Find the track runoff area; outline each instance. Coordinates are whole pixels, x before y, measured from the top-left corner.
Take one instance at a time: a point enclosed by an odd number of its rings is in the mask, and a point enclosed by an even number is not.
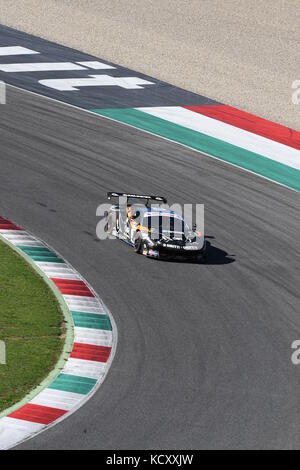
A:
[[[244,169],[294,190],[299,191],[299,133],[240,111],[147,77],[92,57],[1,26],[0,36],[1,52],[0,77],[5,82],[18,87],[95,113],[146,131],[184,145],[200,152]]]

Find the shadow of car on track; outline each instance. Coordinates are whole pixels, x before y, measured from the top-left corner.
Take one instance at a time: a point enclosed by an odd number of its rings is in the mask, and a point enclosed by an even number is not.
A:
[[[207,240],[207,251],[205,260],[202,264],[211,265],[215,265],[230,264],[236,261],[233,254],[229,255],[226,251],[213,245],[209,242]]]
[[[229,255],[226,251],[211,244],[207,239],[215,239],[211,236],[206,236],[207,245],[207,251],[204,260],[196,261],[192,259],[176,258],[161,258],[157,260],[152,259],[155,261],[174,263],[178,263],[206,265],[219,265],[230,264],[236,261],[233,254]]]

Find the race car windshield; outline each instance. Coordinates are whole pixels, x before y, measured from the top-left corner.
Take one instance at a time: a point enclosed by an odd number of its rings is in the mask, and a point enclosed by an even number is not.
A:
[[[175,215],[156,213],[150,213],[145,215],[145,225],[147,225],[152,234],[155,233],[159,233],[163,235],[174,237],[179,236],[181,237],[191,231],[188,226],[181,217]]]

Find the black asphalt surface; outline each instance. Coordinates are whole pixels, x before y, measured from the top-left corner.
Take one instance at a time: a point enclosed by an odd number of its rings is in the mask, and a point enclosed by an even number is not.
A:
[[[0,213],[17,222],[54,247],[89,281],[111,310],[118,328],[118,344],[115,358],[104,384],[86,405],[65,421],[19,447],[25,449],[128,449],[259,448],[300,448],[300,368],[291,363],[291,342],[300,338],[299,225],[299,194],[258,177],[180,146],[128,127],[16,89],[8,89],[8,105],[0,107],[0,165],[1,170]],[[95,234],[97,205],[104,202],[106,190],[165,194],[170,203],[204,203],[206,210],[206,233],[210,238],[209,259],[207,265],[149,260],[133,253],[132,249],[116,240],[98,241]]]

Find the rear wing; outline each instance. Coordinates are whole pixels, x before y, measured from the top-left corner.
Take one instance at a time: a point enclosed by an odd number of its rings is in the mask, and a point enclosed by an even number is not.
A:
[[[151,200],[156,201],[162,202],[165,204],[167,203],[167,199],[163,197],[159,196],[151,195],[145,195],[131,194],[115,192],[107,192],[107,199],[109,199],[109,200],[113,197],[125,197],[128,199],[142,199],[147,201],[147,202]]]

